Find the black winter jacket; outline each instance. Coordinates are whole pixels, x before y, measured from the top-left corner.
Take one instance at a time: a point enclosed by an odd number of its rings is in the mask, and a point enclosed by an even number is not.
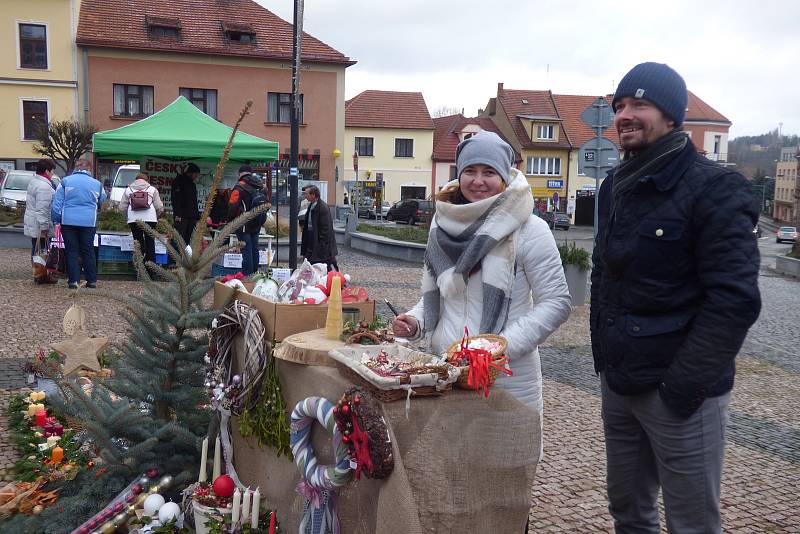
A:
[[[242,214],[253,209],[253,196],[264,187],[263,180],[251,174],[244,174],[233,188],[229,197],[228,220],[230,221]],[[238,229],[247,233],[258,233],[262,225],[257,217]]]
[[[186,174],[180,174],[173,182],[171,193],[171,200],[173,215],[186,220],[197,221],[200,216],[198,205],[197,190],[195,182]]]
[[[590,319],[595,372],[604,371],[610,389],[627,396],[658,388],[662,400],[676,414],[687,418],[708,398],[727,393],[733,386],[736,356],[752,323],[760,312],[760,296],[758,288],[759,254],[753,230],[759,216],[746,179],[698,155],[691,142],[659,173],[641,178],[636,185],[613,206],[613,169],[599,191],[599,230],[593,253]]]

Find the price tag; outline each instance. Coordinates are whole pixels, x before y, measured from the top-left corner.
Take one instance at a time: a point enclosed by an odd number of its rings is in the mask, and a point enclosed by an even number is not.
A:
[[[241,268],[243,256],[241,254],[225,253],[223,259],[223,267],[228,268]]]
[[[267,265],[270,263],[269,260],[269,255],[268,251],[264,250],[259,250],[259,265]]]
[[[119,241],[120,251],[133,251],[133,238],[132,234],[127,236],[120,236]]]
[[[165,244],[164,243],[160,241],[156,241],[155,244],[155,253],[158,254],[165,254],[167,253],[167,249]]]
[[[287,268],[273,268],[272,271],[272,278],[280,282],[285,282],[290,278],[291,274],[291,270]]]

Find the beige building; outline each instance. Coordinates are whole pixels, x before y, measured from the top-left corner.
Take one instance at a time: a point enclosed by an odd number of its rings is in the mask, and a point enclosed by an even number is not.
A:
[[[432,195],[432,161],[434,126],[422,93],[368,90],[347,101],[345,107],[344,174],[341,178],[351,199],[367,197],[392,203],[407,198],[425,199]],[[358,152],[356,173],[353,155]]]
[[[776,220],[793,224],[796,220],[796,212],[798,200],[797,196],[800,192],[798,185],[798,171],[800,171],[800,147],[783,147],[776,165],[774,202],[773,207],[773,216]]]
[[[33,137],[37,129],[55,119],[70,119],[79,117],[78,82],[80,75],[80,62],[74,42],[81,0],[3,0],[0,18],[0,117],[0,170],[32,168],[39,157],[32,149],[35,143]]]

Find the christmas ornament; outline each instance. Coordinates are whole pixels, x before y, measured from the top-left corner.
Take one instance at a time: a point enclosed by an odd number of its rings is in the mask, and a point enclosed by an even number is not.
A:
[[[143,508],[144,514],[150,517],[155,517],[160,508],[166,503],[164,497],[156,493],[148,496],[144,502]]]
[[[171,501],[166,503],[159,509],[158,514],[158,519],[163,525],[173,520],[177,520],[179,516],[181,511],[179,505]]]
[[[214,480],[213,485],[213,490],[215,495],[219,497],[227,498],[232,496],[235,488],[235,484],[232,478],[229,475],[225,474]]]
[[[394,465],[392,446],[386,423],[374,398],[369,392],[359,387],[350,387],[343,395],[334,409],[334,416],[336,420],[337,426],[344,436],[343,440],[347,443],[350,454],[356,464],[355,477],[357,481],[363,472],[368,478],[387,478],[392,472]]]

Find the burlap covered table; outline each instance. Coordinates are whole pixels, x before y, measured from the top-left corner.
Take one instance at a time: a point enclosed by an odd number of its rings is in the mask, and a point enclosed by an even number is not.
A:
[[[382,404],[393,444],[396,469],[386,480],[361,479],[348,484],[339,491],[339,514],[343,533],[383,534],[388,533],[475,533],[479,532],[522,533],[529,513],[530,494],[540,447],[540,424],[538,414],[503,391],[493,390],[488,399],[469,391],[454,391],[442,396],[412,398],[407,419],[404,401]],[[269,508],[277,508],[283,532],[297,532],[304,501],[294,490],[301,477],[295,465],[284,457],[278,458],[272,448],[259,448],[255,440],[241,438],[234,419],[234,462],[241,481],[252,488],[259,486]],[[290,410],[301,400],[309,396],[321,396],[336,402],[350,383],[336,368],[304,365],[276,360],[284,394]],[[318,424],[312,432],[312,443],[318,459],[323,464],[332,463],[331,438]]]

